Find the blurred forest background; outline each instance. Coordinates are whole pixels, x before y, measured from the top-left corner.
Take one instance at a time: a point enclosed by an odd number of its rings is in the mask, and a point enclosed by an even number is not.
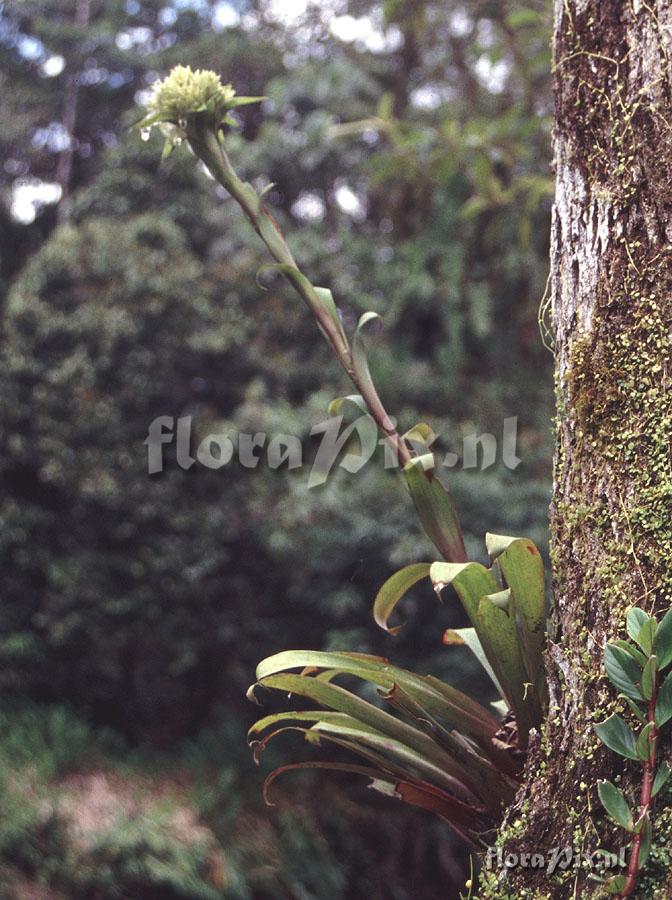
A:
[[[277,278],[260,290],[253,273],[267,258],[239,212],[183,150],[160,165],[161,139],[144,142],[130,128],[151,83],[176,63],[215,69],[242,94],[267,95],[264,104],[240,111],[241,129],[228,138],[231,155],[244,177],[276,182],[269,199],[306,273],[332,290],[348,321],[369,308],[380,312],[387,324],[372,353],[372,368],[388,407],[405,429],[420,420],[431,422],[444,448],[460,452],[462,435],[489,430],[500,439],[504,417],[518,416],[518,469],[454,470],[450,480],[473,558],[481,558],[485,530],[530,536],[545,546],[552,440],[552,362],[537,325],[546,283],[550,200],[550,4],[539,0],[322,0],[18,0],[0,3],[0,288],[2,325],[0,389],[2,599],[0,615],[0,896],[11,898],[443,898],[457,895],[466,873],[465,854],[441,825],[338,777],[295,776],[277,784],[273,810],[261,801],[263,774],[288,751],[270,748],[260,770],[254,767],[244,737],[256,713],[244,697],[259,658],[281,649],[302,647],[378,652],[474,691],[482,683],[466,656],[441,646],[442,628],[462,624],[457,612],[420,587],[404,602],[408,627],[395,639],[375,629],[370,610],[377,588],[396,567],[433,556],[395,475],[374,464],[309,492],[306,470],[178,469],[170,449],[164,474],[148,477],[145,436],[156,415],[192,416],[194,433],[237,431],[297,434],[310,446],[310,428],[325,418],[328,401],[350,390],[309,317]]]

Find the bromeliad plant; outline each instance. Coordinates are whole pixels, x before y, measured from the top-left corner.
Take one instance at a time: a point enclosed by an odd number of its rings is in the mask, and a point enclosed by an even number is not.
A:
[[[329,710],[287,711],[261,718],[249,732],[256,760],[273,736],[295,729],[315,745],[325,741],[358,754],[367,765],[315,762],[296,763],[276,769],[266,781],[265,792],[278,774],[292,769],[321,767],[345,770],[369,777],[373,788],[440,815],[471,847],[478,848],[496,824],[502,809],[515,795],[530,730],[540,724],[543,713],[543,681],[541,664],[544,635],[544,567],[532,541],[488,534],[486,543],[493,560],[489,569],[478,563],[419,563],[399,571],[382,587],[374,606],[377,622],[387,629],[387,617],[405,591],[422,577],[430,576],[438,592],[451,584],[472,622],[472,627],[446,632],[444,643],[468,645],[491,677],[502,699],[496,704],[500,717],[453,687],[429,675],[420,676],[390,664],[386,659],[362,654],[286,651],[260,662],[249,696],[254,700],[259,687],[302,696]],[[349,675],[372,686],[397,715],[368,702],[339,683]]]
[[[471,627],[445,633],[446,645],[468,645],[487,671],[501,696],[494,713],[461,692],[431,676],[421,676],[397,667],[382,658],[363,654],[286,651],[260,662],[249,696],[254,700],[260,687],[307,698],[320,708],[272,714],[255,723],[249,735],[256,759],[274,735],[296,730],[314,745],[325,741],[359,756],[361,763],[299,762],[284,766],[269,775],[264,792],[280,773],[299,768],[331,768],[369,777],[374,788],[443,817],[471,846],[478,847],[497,822],[503,805],[513,799],[531,730],[541,724],[545,701],[542,655],[545,641],[544,574],[540,553],[530,540],[486,535],[490,567],[468,560],[459,521],[449,492],[436,473],[434,456],[428,449],[431,430],[422,422],[401,436],[382,403],[370,373],[363,332],[378,316],[374,311],[363,314],[350,340],[329,289],[313,285],[297,264],[278,225],[254,187],[238,177],[226,153],[225,128],[234,124],[231,110],[262,98],[240,97],[214,73],[177,66],[165,80],[157,84],[140,128],[160,127],[166,135],[165,157],[177,143],[185,142],[239,205],[272,256],[273,264],[304,301],[357,393],[332,402],[329,413],[336,415],[347,402],[370,415],[394,452],[420,521],[440,555],[440,561],[413,564],[396,573],[382,586],[374,605],[374,619],[392,634],[401,626],[389,627],[388,620],[404,594],[421,579],[429,578],[438,594],[452,586],[470,619]],[[364,700],[356,687],[344,687],[343,679],[376,687],[379,703]]]
[[[629,707],[640,726],[637,735],[619,714],[615,714],[594,727],[597,735],[604,744],[619,756],[639,763],[643,769],[638,808],[633,811],[623,792],[611,782],[603,781],[598,786],[600,799],[609,816],[632,836],[627,874],[614,877],[607,882],[607,890],[619,897],[630,897],[635,890],[639,875],[649,855],[651,844],[651,815],[654,799],[668,780],[671,770],[666,762],[658,763],[658,747],[661,729],[672,719],[672,671],[665,673],[672,663],[672,610],[668,611],[659,624],[655,618],[639,608],[631,608],[627,615],[627,631],[631,641],[621,640],[605,645],[604,662],[607,675]]]

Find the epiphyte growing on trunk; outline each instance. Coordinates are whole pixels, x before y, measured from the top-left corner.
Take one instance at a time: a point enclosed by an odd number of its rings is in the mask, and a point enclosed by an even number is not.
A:
[[[596,734],[605,745],[621,757],[639,763],[643,769],[638,808],[633,810],[623,792],[610,781],[601,781],[598,786],[600,800],[612,820],[632,835],[630,855],[627,873],[612,877],[606,884],[609,891],[621,898],[632,896],[650,851],[652,833],[651,816],[654,800],[669,778],[671,771],[666,762],[658,763],[658,748],[661,730],[672,718],[672,671],[665,672],[672,663],[672,610],[668,611],[660,623],[641,609],[633,607],[627,613],[627,632],[631,640],[618,640],[606,645],[604,655],[605,669],[608,677],[628,706],[638,724],[634,731],[619,714],[614,714],[595,727]]]

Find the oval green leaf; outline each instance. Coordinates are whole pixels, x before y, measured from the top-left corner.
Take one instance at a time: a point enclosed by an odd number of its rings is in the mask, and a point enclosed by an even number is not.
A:
[[[636,748],[636,739],[634,734],[624,721],[618,714],[614,714],[602,723],[596,724],[594,729],[598,737],[609,749],[626,758],[637,761],[639,759]]]
[[[628,610],[626,618],[626,627],[628,635],[632,640],[637,641],[639,634],[641,628],[648,619],[649,618],[645,611],[636,607],[633,607]]]
[[[659,767],[653,782],[652,791],[652,796],[656,796],[666,783],[669,778],[672,771],[667,763],[663,762]]]
[[[643,669],[641,684],[641,690],[643,695],[646,700],[650,700],[653,696],[655,688],[657,672],[657,659],[655,655],[650,657]]]
[[[666,677],[658,692],[655,713],[656,724],[661,727],[667,723],[672,717],[672,671]]]
[[[598,793],[603,806],[608,813],[615,822],[628,831],[632,831],[633,825],[633,815],[622,791],[609,781],[603,781],[598,784]]]
[[[639,649],[629,642],[621,639],[613,642],[613,644],[621,649],[629,655],[643,668],[646,663],[647,658]]]
[[[672,662],[672,608],[665,615],[657,628],[654,640],[654,647],[659,660],[659,668],[663,669]]]
[[[652,744],[650,739],[651,733],[654,727],[653,723],[647,723],[642,730],[637,738],[636,747],[637,753],[639,758],[643,763],[650,759],[651,754]]]
[[[604,657],[605,670],[610,680],[619,691],[636,700],[643,699],[639,685],[642,675],[640,668],[630,655],[614,644],[607,644],[605,648]]]

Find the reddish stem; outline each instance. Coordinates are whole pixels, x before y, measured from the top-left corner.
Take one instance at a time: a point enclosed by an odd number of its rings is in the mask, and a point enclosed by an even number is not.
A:
[[[205,164],[215,179],[226,188],[238,203],[259,236],[264,242],[277,262],[299,271],[296,263],[280,229],[270,213],[254,192],[250,193],[235,171],[217,136],[210,123],[205,119],[193,122],[188,138],[192,150]],[[317,320],[337,359],[361,395],[372,417],[393,449],[397,460],[403,467],[411,460],[412,454],[404,438],[399,435],[383,405],[373,383],[362,383],[354,368],[351,352],[346,341],[327,313],[323,313],[314,303],[314,289],[312,285],[299,283],[290,278],[289,281],[305,302]],[[263,216],[275,227],[264,233],[260,225]]]
[[[652,791],[655,774],[657,735],[657,728],[655,718],[655,713],[657,690],[657,685],[654,685],[653,694],[648,703],[647,712],[647,724],[653,725],[649,736],[650,748],[649,756],[643,764],[643,776],[640,795],[639,820],[646,814],[650,814],[652,802]],[[639,859],[643,834],[643,829],[633,836],[625,887],[617,894],[617,899],[631,896],[635,890],[640,870]]]

